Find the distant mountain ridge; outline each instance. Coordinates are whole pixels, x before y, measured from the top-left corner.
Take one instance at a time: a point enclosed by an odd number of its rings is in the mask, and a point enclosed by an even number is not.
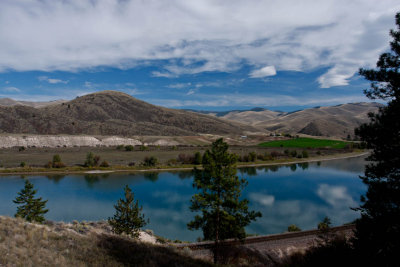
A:
[[[46,101],[40,101],[36,102],[30,101],[20,101],[9,98],[0,98],[0,106],[14,106],[19,105],[28,106],[32,107],[39,108],[51,105],[58,104],[63,103],[61,102],[66,102],[66,100],[62,100]]]
[[[221,112],[219,117],[228,120],[259,127],[272,132],[296,134],[300,133],[310,135],[317,136],[336,137],[345,138],[349,137],[354,138],[354,129],[360,125],[369,121],[368,113],[375,112],[384,105],[377,103],[350,103],[348,104],[342,104],[334,106],[320,107],[321,106],[290,112],[279,112],[261,108],[245,111],[231,111]],[[216,114],[210,113],[210,115],[216,116]]]
[[[242,134],[247,131],[258,131],[255,127],[250,126],[188,111],[164,108],[144,102],[124,93],[113,91],[103,91],[79,97],[73,100],[37,108],[26,105],[18,105],[0,106],[0,132],[5,133],[54,134],[66,134],[77,135],[81,134],[92,135],[117,135],[121,136],[144,135],[163,135],[168,136],[208,134]]]
[[[0,133],[32,134],[107,135],[127,136],[140,135],[188,136],[201,134],[240,135],[252,132],[272,132],[343,138],[354,138],[354,129],[361,124],[369,121],[368,112],[375,112],[384,105],[377,103],[353,103],[324,107],[317,107],[289,112],[272,111],[267,109],[258,107],[247,110],[234,110],[221,112],[171,109],[157,106],[144,102],[124,93],[113,91],[103,91],[79,97],[71,101],[60,100],[47,102],[40,102],[18,101],[7,98],[0,99]]]

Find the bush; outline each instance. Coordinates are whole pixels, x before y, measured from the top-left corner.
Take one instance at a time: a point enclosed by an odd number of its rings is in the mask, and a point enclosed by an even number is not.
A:
[[[141,145],[139,149],[141,150],[139,151],[144,151],[148,150],[148,147],[144,145]]]
[[[133,151],[134,149],[135,148],[131,145],[126,145],[125,148],[126,151]]]
[[[104,160],[100,165],[100,167],[109,167],[110,166],[108,162]]]
[[[318,230],[323,230],[321,231],[327,230],[329,229],[331,225],[331,221],[329,217],[326,216],[318,225]]]
[[[26,163],[25,162],[21,162],[20,164],[20,168],[21,166],[22,168],[26,166]]]
[[[118,150],[122,150],[124,147],[124,145],[117,145],[116,149]]]
[[[294,150],[290,152],[290,156],[292,157],[296,157],[297,156],[297,152],[298,151]]]
[[[170,159],[166,162],[168,166],[172,166],[177,165],[178,162],[177,159],[173,158],[174,159]]]
[[[132,167],[135,166],[135,162],[132,162],[128,163],[128,166]]]
[[[20,152],[25,150],[25,148],[26,147],[22,146],[18,148],[18,152],[19,150]]]
[[[54,168],[63,168],[67,166],[62,162],[56,162],[54,163],[53,161],[52,166]]]
[[[156,157],[152,156],[148,157],[145,157],[143,164],[143,166],[147,166],[151,167],[152,166],[156,166],[158,163],[158,159]]]
[[[51,162],[53,161],[49,161],[43,166],[46,168],[52,168],[53,163]]]
[[[253,162],[255,162],[257,158],[257,154],[254,152],[250,152],[248,155],[248,161]]]
[[[277,151],[272,151],[270,155],[271,155],[272,158],[276,158],[280,156],[280,153]]]
[[[177,161],[183,164],[193,164],[195,159],[194,156],[185,154],[181,153],[183,154],[179,154],[178,157]]]
[[[91,152],[88,152],[84,164],[85,167],[93,167],[98,166],[100,159],[100,157],[95,155]]]
[[[298,225],[293,224],[292,224],[288,226],[288,232],[297,232],[302,230],[297,226]]]
[[[57,154],[53,156],[53,163],[62,162],[61,157]]]
[[[309,156],[308,152],[305,150],[303,150],[302,153],[302,157],[304,158],[308,158]]]

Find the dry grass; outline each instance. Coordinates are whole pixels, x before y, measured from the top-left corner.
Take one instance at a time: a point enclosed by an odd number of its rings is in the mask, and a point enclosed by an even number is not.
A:
[[[149,244],[135,241],[129,238],[115,235],[108,233],[104,228],[106,224],[94,225],[77,223],[68,225],[60,223],[51,223],[48,225],[41,225],[29,223],[21,219],[16,219],[8,217],[0,216],[0,266],[211,266],[211,264],[203,261],[194,259],[169,247]]]
[[[18,148],[8,148],[0,149],[0,167],[13,168],[20,166],[20,162],[25,162],[27,166],[38,167],[43,167],[47,162],[52,160],[54,154],[58,154],[67,166],[73,166],[82,165],[86,158],[88,151],[100,156],[101,161],[106,160],[112,166],[123,166],[127,167],[129,163],[134,162],[136,167],[142,162],[145,157],[156,156],[161,164],[165,166],[169,159],[177,159],[180,154],[192,155],[198,151],[202,153],[210,146],[193,147],[189,146],[165,147],[159,147],[153,146],[144,151],[140,151],[136,146],[134,151],[117,150],[116,147],[99,147],[41,148],[27,148],[23,151],[18,151]],[[246,155],[251,152],[259,154],[270,153],[274,151],[284,153],[285,148],[265,148],[257,146],[231,146],[230,151],[239,155]],[[348,152],[347,150],[333,149],[306,149],[310,157],[317,156],[318,150],[324,155],[331,155]],[[299,152],[304,149],[298,149]],[[22,171],[30,171],[28,170],[19,170]],[[77,167],[76,171],[80,171]]]

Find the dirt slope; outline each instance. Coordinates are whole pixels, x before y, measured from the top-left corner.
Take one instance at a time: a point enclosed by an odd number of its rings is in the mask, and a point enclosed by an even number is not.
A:
[[[0,133],[58,134],[111,135],[127,136],[138,135],[162,135],[166,136],[195,135],[200,133],[209,134],[241,134],[246,131],[257,131],[257,129],[234,122],[223,120],[210,116],[187,111],[164,108],[141,101],[121,92],[109,91],[103,91],[76,98],[71,101],[38,108],[23,105],[7,106],[0,106]]]

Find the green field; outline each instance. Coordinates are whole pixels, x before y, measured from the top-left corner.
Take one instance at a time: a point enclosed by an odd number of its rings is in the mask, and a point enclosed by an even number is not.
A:
[[[306,138],[296,138],[294,139],[273,141],[260,143],[259,146],[266,147],[277,147],[300,148],[334,148],[338,149],[345,148],[347,144],[350,144],[348,142],[333,140],[320,139]]]

